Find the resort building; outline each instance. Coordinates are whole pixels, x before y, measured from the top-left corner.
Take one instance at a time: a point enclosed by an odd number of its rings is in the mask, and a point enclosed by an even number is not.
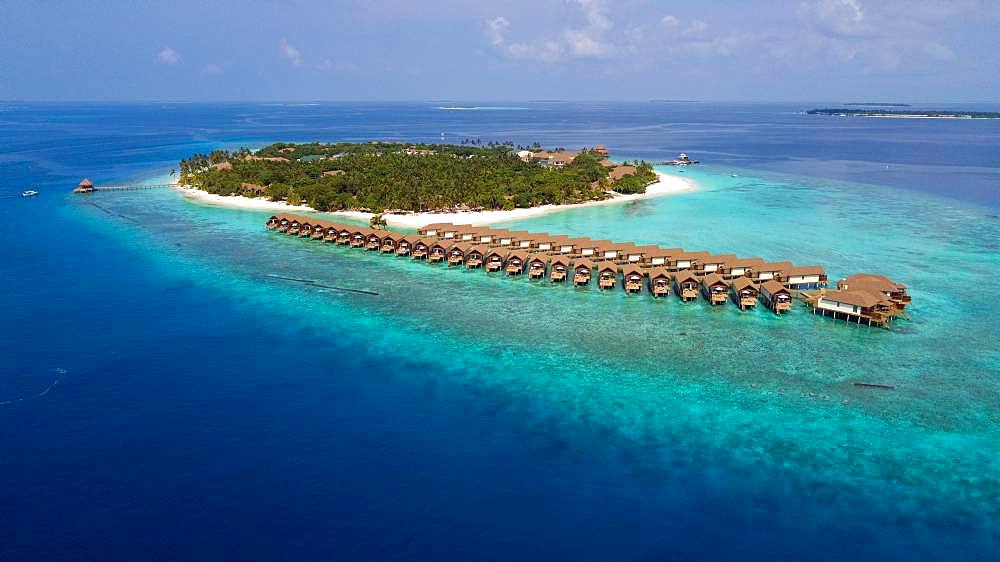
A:
[[[384,232],[371,229],[369,229],[366,239],[365,249],[369,251],[380,251],[382,239]]]
[[[570,262],[568,258],[564,256],[556,256],[551,261],[550,282],[562,282],[566,280],[568,270],[570,266]]]
[[[825,287],[828,281],[826,272],[822,266],[818,265],[812,265],[808,266],[794,266],[782,272],[782,282],[787,288],[798,290],[816,289]]]
[[[451,243],[444,241],[437,241],[429,246],[428,253],[428,261],[432,263],[436,263],[444,261],[448,251],[451,246]]]
[[[776,280],[767,280],[760,285],[759,294],[765,305],[775,313],[779,315],[788,312],[791,308],[791,295],[790,290]]]
[[[584,258],[576,261],[573,265],[574,277],[574,285],[579,286],[586,285],[590,282],[594,265],[592,260]]]
[[[704,296],[712,305],[718,305],[725,304],[728,298],[729,286],[725,279],[719,273],[710,273],[702,278],[701,283],[701,289]]]
[[[486,268],[488,272],[494,272],[501,271],[508,251],[504,249],[493,249],[487,252],[485,259],[486,261]]]
[[[755,308],[759,292],[758,286],[750,279],[746,277],[740,277],[731,281],[729,287],[729,291],[733,301],[741,310],[745,310],[749,308]]]
[[[721,274],[726,279],[733,279],[737,277],[750,276],[755,266],[764,263],[764,259],[757,257],[751,258],[737,258],[726,263]]]
[[[665,297],[669,295],[671,282],[670,273],[663,267],[656,267],[649,272],[649,285],[650,293],[655,297]]]
[[[898,310],[902,311],[912,300],[908,294],[906,286],[895,282],[885,276],[874,274],[854,274],[838,281],[837,286],[839,290],[859,290],[872,292],[880,294],[889,299]]]
[[[623,272],[623,282],[624,290],[628,293],[640,293],[643,284],[644,276],[644,272],[636,265],[625,265],[622,270]]]
[[[93,183],[89,178],[84,178],[73,191],[75,193],[90,193],[96,190]]]
[[[706,251],[697,251],[693,252],[683,252],[675,254],[668,263],[668,269],[673,271],[696,270],[700,259],[701,260],[706,258],[711,255]]]
[[[738,258],[735,254],[725,254],[723,255],[709,255],[702,258],[696,265],[694,269],[696,275],[700,276],[723,271],[727,263]]]
[[[469,244],[462,242],[456,242],[449,247],[447,251],[447,261],[449,266],[461,265],[465,260],[466,253],[470,247]]]
[[[412,246],[411,255],[412,259],[423,260],[428,259],[430,251],[430,247],[434,242],[428,238],[422,238],[415,241]]]
[[[614,288],[617,280],[617,265],[612,262],[602,262],[598,268],[598,285],[601,290]]]
[[[293,236],[365,248],[383,254],[393,254],[474,269],[484,267],[490,272],[504,271],[509,275],[519,275],[527,269],[532,280],[543,279],[548,269],[550,282],[564,282],[572,270],[574,285],[588,285],[596,267],[599,288],[608,289],[615,287],[621,267],[623,288],[627,293],[641,293],[644,283],[654,297],[665,297],[672,290],[684,301],[696,300],[700,291],[713,306],[731,300],[742,310],[754,308],[759,300],[778,315],[791,311],[793,291],[816,312],[851,322],[887,327],[911,302],[906,286],[878,274],[854,274],[839,280],[836,290],[826,290],[827,276],[821,265],[795,266],[788,261],[766,262],[761,258],[739,258],[734,254],[714,255],[704,251],[690,252],[683,249],[634,244],[486,227],[438,223],[418,229],[419,236],[326,221],[312,216],[278,214],[268,217],[265,228]]]
[[[864,290],[829,290],[821,289],[819,294],[813,302],[813,311],[851,322],[874,324],[882,326],[886,326],[898,310],[893,302],[883,294]]]
[[[417,241],[413,237],[407,236],[400,236],[396,242],[396,256],[407,256],[412,254],[413,244]]]
[[[692,271],[686,270],[684,271],[676,272],[672,275],[674,291],[682,301],[691,301],[697,299],[699,281]]]
[[[544,278],[546,270],[546,266],[548,262],[548,258],[547,254],[535,253],[528,256],[527,261],[528,265],[529,279],[540,279]]]
[[[515,250],[508,253],[506,264],[506,273],[509,275],[519,275],[523,272],[527,254],[520,250]]]
[[[765,262],[752,267],[749,277],[754,281],[759,283],[770,279],[781,280],[784,271],[791,269],[793,266],[791,262]]]
[[[482,267],[484,261],[486,249],[486,245],[475,245],[468,249],[465,255],[465,264],[468,269],[474,269]]]

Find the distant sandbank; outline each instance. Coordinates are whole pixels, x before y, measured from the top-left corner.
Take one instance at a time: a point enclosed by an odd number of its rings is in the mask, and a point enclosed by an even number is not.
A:
[[[605,200],[563,205],[545,205],[536,207],[505,210],[430,213],[388,214],[383,215],[388,225],[403,228],[415,228],[435,222],[449,222],[457,224],[485,225],[523,219],[571,209],[628,202],[688,191],[696,189],[695,183],[687,179],[655,172],[659,180],[648,186],[644,194],[619,194]],[[261,198],[252,198],[241,196],[225,196],[213,194],[187,186],[182,186],[174,179],[173,186],[189,200],[205,204],[253,210],[271,210],[285,212],[297,211],[318,212],[307,205],[290,205],[284,202],[276,202]],[[340,211],[321,214],[334,215],[365,222],[371,218],[374,214],[358,211]]]

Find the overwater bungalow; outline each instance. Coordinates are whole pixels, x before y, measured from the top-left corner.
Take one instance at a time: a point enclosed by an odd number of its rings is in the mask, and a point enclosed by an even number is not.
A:
[[[893,281],[886,276],[874,274],[854,274],[838,281],[837,286],[839,290],[862,290],[881,294],[892,302],[895,308],[901,311],[912,302],[905,285]]]
[[[451,245],[451,242],[439,240],[430,245],[428,251],[428,261],[432,263],[437,263],[446,259],[447,252]]]
[[[592,260],[584,258],[576,261],[573,265],[574,278],[573,279],[575,287],[589,284],[594,266],[594,262]]]
[[[600,250],[601,246],[599,242],[586,238],[578,238],[574,240],[574,247],[573,254],[580,257],[592,259],[597,255]]]
[[[350,238],[350,247],[354,248],[363,247],[365,246],[368,234],[370,229],[362,227],[356,227],[351,229]]]
[[[751,276],[754,266],[765,263],[763,259],[759,257],[753,257],[751,258],[739,258],[727,262],[721,273],[724,278],[728,280],[743,276]]]
[[[617,280],[617,276],[618,268],[616,264],[612,262],[602,262],[598,268],[598,285],[600,289],[609,289],[614,288]]]
[[[637,265],[632,264],[623,266],[623,284],[624,290],[628,293],[640,293],[642,287],[644,276],[643,270]]]
[[[679,248],[657,248],[654,250],[650,250],[646,253],[645,260],[645,265],[648,267],[662,267],[666,269],[672,257],[677,254],[683,252],[683,249]]]
[[[351,227],[345,226],[339,226],[337,232],[337,244],[342,245],[348,245],[351,241],[353,232]]]
[[[781,280],[783,272],[793,267],[792,262],[765,262],[752,267],[749,277],[756,282],[759,283],[770,279]]]
[[[555,254],[572,255],[575,247],[575,239],[565,235],[551,236],[549,239],[551,246],[550,251]]]
[[[568,271],[570,266],[570,260],[564,256],[556,256],[551,260],[550,282],[563,282],[566,280]]]
[[[412,259],[423,260],[428,259],[430,251],[430,247],[435,241],[431,238],[422,238],[413,242],[410,254]]]
[[[618,262],[622,257],[625,248],[631,246],[629,243],[621,243],[605,240],[599,240],[600,248],[597,257],[598,260],[603,261]]]
[[[447,251],[447,261],[449,266],[461,265],[465,260],[466,253],[470,247],[469,243],[459,242],[455,242],[450,245]]]
[[[331,224],[325,230],[324,241],[329,242],[337,242],[340,229],[339,225]]]
[[[494,233],[490,245],[496,247],[509,248],[513,246],[518,235],[523,234],[527,234],[526,231],[519,231],[515,232],[504,229],[497,229]]]
[[[634,244],[627,244],[622,246],[622,252],[619,261],[623,264],[633,264],[637,265],[642,263],[642,259],[646,252],[641,247]]]
[[[366,238],[365,249],[368,251],[376,251],[380,250],[382,243],[382,238],[389,233],[379,230],[369,229]]]
[[[299,236],[305,238],[311,238],[314,230],[314,225],[310,222],[304,222],[300,228]]]
[[[465,255],[465,264],[468,269],[474,269],[482,267],[484,260],[487,247],[482,244],[478,244],[469,248]]]
[[[740,277],[731,281],[729,285],[729,291],[733,301],[742,311],[756,306],[759,289],[757,285],[750,279],[746,277]]]
[[[534,253],[527,257],[529,279],[542,279],[545,274],[548,261],[548,255],[541,253]]]
[[[725,304],[728,297],[729,285],[723,277],[717,273],[710,273],[702,278],[700,283],[703,296],[713,305],[718,305]]]
[[[510,240],[509,247],[520,249],[527,251],[534,247],[533,244],[538,235],[527,231],[509,231]],[[504,246],[509,244],[504,244],[505,237],[499,237],[500,246]]]
[[[653,245],[645,245],[641,246],[633,246],[626,248],[624,259],[625,262],[647,268],[650,267],[649,260],[652,255],[660,253],[660,247]]]
[[[699,281],[692,271],[688,270],[674,272],[672,276],[673,284],[673,288],[678,297],[683,301],[691,301],[697,299],[698,291]]]
[[[776,280],[767,280],[760,285],[759,293],[761,298],[766,306],[775,313],[779,315],[789,311],[791,307],[792,298],[790,290]]]
[[[723,254],[721,255],[708,255],[699,260],[694,269],[696,275],[700,276],[723,271],[726,265],[729,261],[737,259],[736,254]]]
[[[828,280],[827,275],[823,267],[819,265],[810,265],[806,266],[794,266],[782,272],[781,282],[790,289],[799,290],[818,289],[826,286]]]
[[[532,241],[532,248],[539,252],[552,252],[554,245],[553,237],[547,233],[541,233],[536,235]]]
[[[518,275],[523,273],[527,254],[520,250],[514,250],[508,254],[506,262],[506,273],[509,275]]]
[[[395,253],[398,243],[398,239],[404,236],[391,232],[387,232],[382,236],[380,249],[380,253],[386,254]]]
[[[450,229],[455,227],[455,225],[451,223],[433,223],[417,229],[419,235],[427,237],[444,237],[441,233],[443,229]]]
[[[269,230],[276,229],[279,225],[280,221],[285,217],[282,215],[273,215],[266,221],[265,228]]]
[[[696,251],[690,252],[686,251],[674,255],[668,263],[668,269],[675,271],[682,271],[686,270],[697,271],[700,261],[712,255],[706,251]]]
[[[649,273],[649,287],[651,294],[655,297],[665,297],[669,295],[671,282],[670,273],[662,266],[651,269]]]
[[[310,238],[314,240],[322,240],[326,234],[326,223],[317,223],[319,224],[314,224]]]
[[[489,272],[497,272],[502,270],[504,262],[508,253],[508,250],[501,248],[495,248],[486,253],[485,259],[486,263],[486,270]]]
[[[287,229],[284,231],[291,235],[298,235],[302,225],[302,221],[298,219],[292,219],[289,224]]]
[[[399,236],[396,242],[396,247],[395,254],[398,256],[406,256],[411,255],[413,249],[413,245],[416,240],[411,236]]]
[[[830,316],[850,322],[873,324],[886,327],[899,310],[894,302],[888,297],[881,293],[867,290],[829,290],[821,289],[818,297],[812,301],[814,313],[818,311],[825,316]]]

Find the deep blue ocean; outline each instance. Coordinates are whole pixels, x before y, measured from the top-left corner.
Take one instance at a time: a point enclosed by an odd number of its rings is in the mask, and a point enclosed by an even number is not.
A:
[[[0,298],[4,320],[0,343],[0,559],[81,559],[997,559],[1000,546],[1000,121],[877,119],[806,116],[802,111],[831,104],[590,103],[55,104],[0,102]],[[606,293],[438,268],[277,235],[261,228],[269,213],[201,205],[169,189],[73,196],[69,191],[85,176],[99,183],[158,182],[191,153],[284,141],[397,140],[459,143],[464,138],[569,147],[605,144],[616,158],[670,159],[683,151],[704,162],[681,173],[696,183],[695,191],[629,203],[566,211],[514,223],[516,227],[825,264],[832,278],[859,271],[882,272],[910,286],[913,316],[887,331],[816,318],[800,307],[787,317]],[[371,290],[372,296],[289,283],[273,274]],[[892,384],[894,391],[860,390],[857,381]],[[41,193],[31,200],[17,196],[30,187]],[[956,106],[996,112],[996,105]]]

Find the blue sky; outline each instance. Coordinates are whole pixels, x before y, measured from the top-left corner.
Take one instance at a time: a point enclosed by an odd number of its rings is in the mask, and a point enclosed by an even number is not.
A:
[[[644,0],[520,0],[480,2],[469,0],[382,1],[190,2],[97,1],[62,2],[9,0],[3,3],[4,32],[0,36],[0,99],[43,100],[258,100],[575,99],[598,100],[695,99],[713,100],[1000,101],[1000,0],[761,0],[684,2]]]

